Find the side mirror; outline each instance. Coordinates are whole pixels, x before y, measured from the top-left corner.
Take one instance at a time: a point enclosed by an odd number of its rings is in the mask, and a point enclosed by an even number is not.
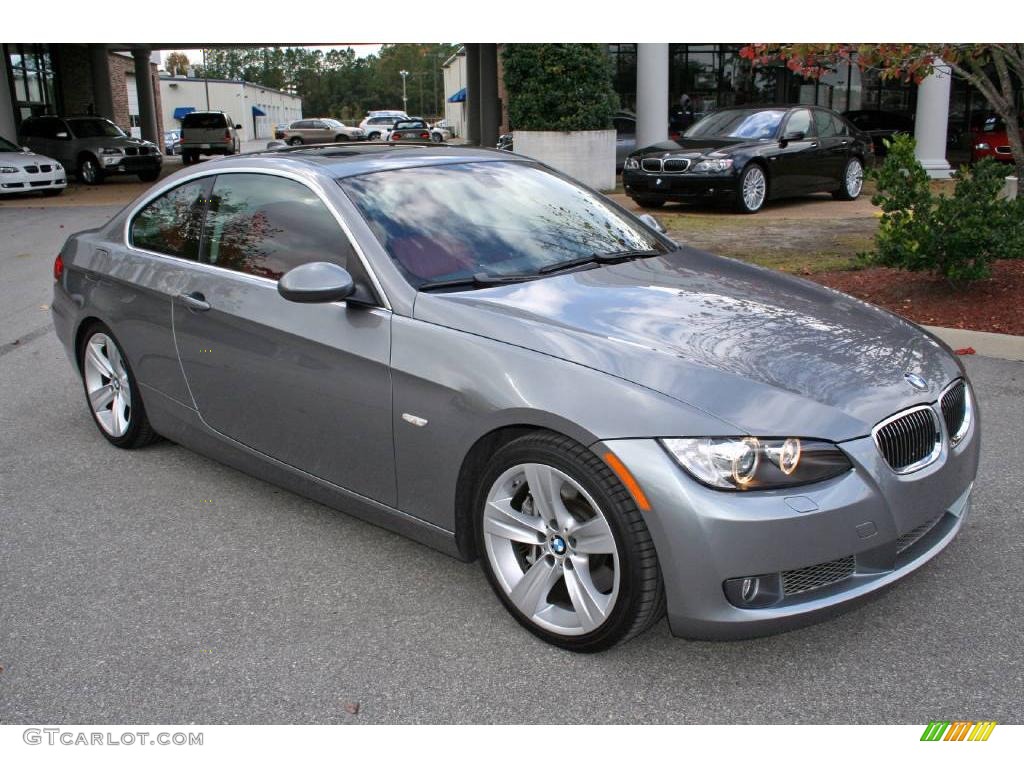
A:
[[[355,285],[349,272],[338,265],[326,262],[311,262],[294,268],[280,278],[277,285],[278,293],[287,300],[299,303],[327,303],[346,299],[354,293]]]
[[[807,134],[803,131],[788,131],[783,136],[781,142],[783,144],[793,141],[799,141],[804,139]]]
[[[240,130],[242,129],[242,125],[240,124],[235,124],[234,127],[236,130]]]
[[[660,221],[652,215],[648,213],[641,213],[638,217],[645,225],[661,234],[665,234],[667,231]]]

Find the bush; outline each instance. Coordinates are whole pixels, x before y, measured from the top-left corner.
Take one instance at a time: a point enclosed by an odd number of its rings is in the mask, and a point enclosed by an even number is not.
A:
[[[955,187],[952,197],[932,193],[927,174],[914,155],[915,142],[912,137],[899,135],[890,143],[887,158],[871,175],[877,181],[877,191],[871,200],[884,211],[875,241],[875,252],[867,255],[869,262],[914,271],[932,271],[954,284],[961,284],[989,276],[991,260],[1019,257],[1024,246],[1024,198],[1009,202],[998,197],[1007,169],[994,161],[986,160],[970,168],[964,167],[955,173]]]
[[[517,130],[560,131],[599,130],[611,128],[613,115],[618,107],[618,98],[613,86],[613,70],[606,47],[599,44],[532,44],[508,44],[504,46],[502,57],[510,123]]]

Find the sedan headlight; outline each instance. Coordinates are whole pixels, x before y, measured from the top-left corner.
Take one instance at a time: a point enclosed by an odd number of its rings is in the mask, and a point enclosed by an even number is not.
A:
[[[640,163],[638,158],[632,157],[628,157],[625,162],[624,169],[635,170],[640,168]]]
[[[8,174],[12,173],[16,173],[20,170],[18,168],[11,166],[2,166],[0,169],[0,173]]]
[[[100,151],[101,154],[106,155],[120,155],[124,152],[119,148],[102,148]]]
[[[852,465],[844,452],[833,443],[800,438],[764,439],[747,436],[722,438],[680,438],[659,440],[662,445],[684,470],[700,482],[713,488],[727,490],[763,490],[801,485],[829,479],[851,469]]]
[[[723,158],[719,159],[705,159],[698,162],[692,167],[692,172],[697,173],[723,173],[731,170],[733,163],[733,158]]]

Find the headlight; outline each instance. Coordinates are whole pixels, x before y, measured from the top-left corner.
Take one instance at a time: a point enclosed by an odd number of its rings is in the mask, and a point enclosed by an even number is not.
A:
[[[4,174],[12,173],[16,173],[20,170],[18,168],[10,166],[4,166],[0,168],[0,173],[6,173]]]
[[[721,173],[731,170],[733,163],[733,159],[728,158],[722,159],[706,159],[698,162],[692,167],[692,172],[697,173]]]
[[[53,164],[55,170],[63,170],[63,166],[58,162],[55,161]]]
[[[726,438],[691,438],[663,439],[659,442],[687,472],[700,482],[713,488],[727,490],[762,490],[807,484],[831,478],[851,469],[852,465],[844,452],[835,445],[825,441],[799,438],[761,439],[754,437],[730,437]]]
[[[638,159],[633,157],[630,157],[626,159],[624,168],[632,170],[639,169],[640,167],[640,163]]]
[[[975,145],[975,150],[986,150],[990,149],[990,145],[984,142],[980,142]]]
[[[100,151],[101,154],[106,155],[119,155],[124,154],[122,150],[118,148],[102,148]]]

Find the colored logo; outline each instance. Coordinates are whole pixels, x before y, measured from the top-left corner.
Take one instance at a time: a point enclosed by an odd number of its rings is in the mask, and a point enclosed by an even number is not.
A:
[[[921,737],[920,741],[987,741],[998,722],[993,721],[982,721],[978,722],[966,721],[930,721]]]

